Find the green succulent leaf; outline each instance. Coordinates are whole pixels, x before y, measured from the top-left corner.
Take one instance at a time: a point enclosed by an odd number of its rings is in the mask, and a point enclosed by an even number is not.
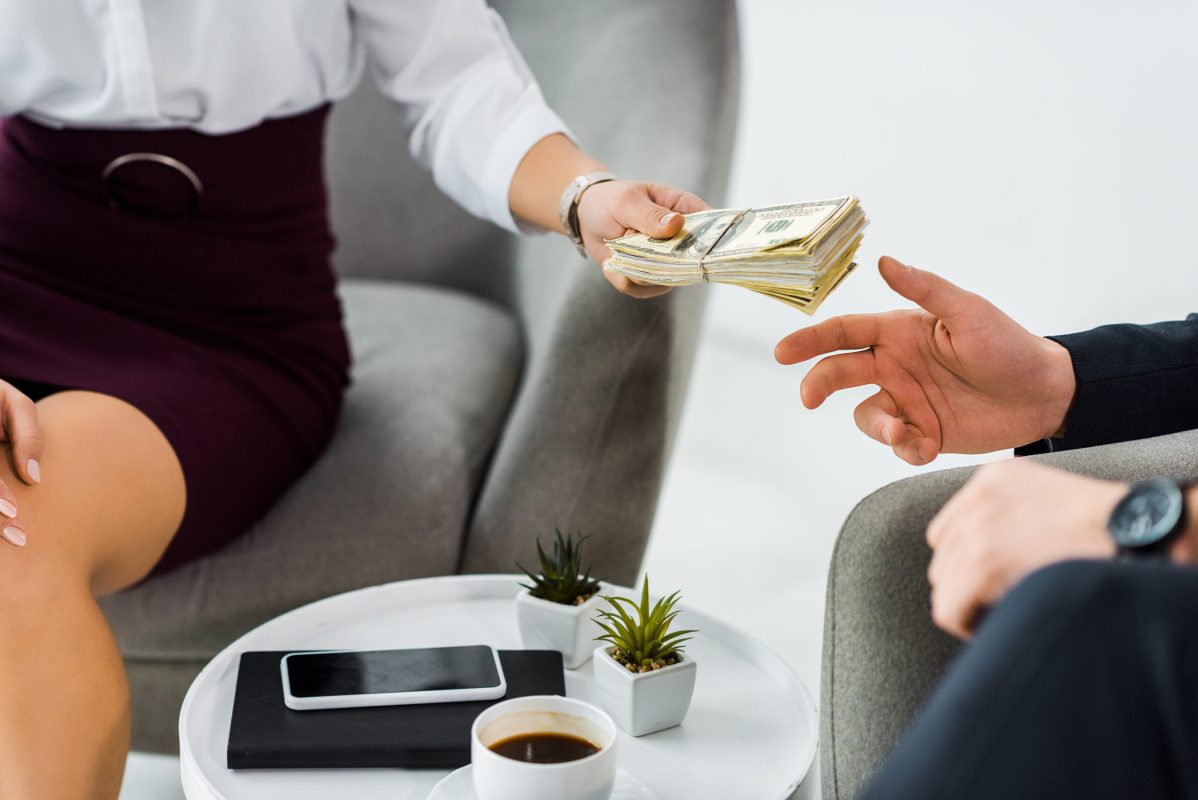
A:
[[[605,633],[595,639],[613,644],[620,660],[642,667],[649,667],[663,659],[682,652],[684,643],[690,641],[696,630],[671,630],[671,626],[681,610],[675,608],[681,593],[676,592],[650,605],[649,580],[646,575],[639,602],[623,597],[602,596],[609,607],[598,612],[597,623]]]
[[[538,538],[536,542],[537,560],[540,566],[540,573],[534,573],[517,563],[517,568],[530,578],[531,584],[521,584],[534,597],[565,605],[574,605],[581,598],[587,598],[597,592],[602,579],[593,578],[590,565],[583,566],[582,561],[583,544],[588,537],[578,534],[565,537],[558,528],[555,533],[552,555],[546,552]]]

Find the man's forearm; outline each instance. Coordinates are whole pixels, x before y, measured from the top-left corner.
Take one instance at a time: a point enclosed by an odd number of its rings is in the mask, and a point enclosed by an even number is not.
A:
[[[1050,337],[1069,351],[1076,382],[1072,405],[1051,443],[1038,443],[1016,450],[1020,454],[1071,449],[1144,438],[1198,428],[1198,314],[1191,314],[1186,320],[1143,325],[1111,325],[1076,334]]]

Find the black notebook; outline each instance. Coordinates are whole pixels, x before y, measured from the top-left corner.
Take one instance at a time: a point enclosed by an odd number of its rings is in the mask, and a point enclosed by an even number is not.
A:
[[[470,728],[477,714],[500,700],[401,706],[297,711],[285,707],[279,662],[289,651],[249,652],[241,654],[227,753],[229,769],[404,767],[409,768],[456,768],[470,763]],[[504,699],[533,695],[565,695],[563,664],[560,653],[552,651],[498,651],[508,687]]]

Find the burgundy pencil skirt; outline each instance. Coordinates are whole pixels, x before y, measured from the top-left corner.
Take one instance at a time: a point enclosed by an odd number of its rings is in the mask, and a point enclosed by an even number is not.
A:
[[[326,107],[229,135],[211,136],[183,129],[155,131],[52,129],[19,117],[0,121],[0,377],[37,397],[61,389],[91,390],[120,398],[144,412],[167,437],[182,463],[188,499],[182,524],[154,572],[165,572],[221,546],[250,527],[321,452],[333,431],[347,380],[349,353],[329,258],[333,247],[322,162]]]

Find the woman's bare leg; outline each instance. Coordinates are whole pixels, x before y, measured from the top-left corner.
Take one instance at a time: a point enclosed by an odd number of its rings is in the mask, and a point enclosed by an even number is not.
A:
[[[41,485],[27,486],[16,477],[9,452],[0,461],[0,477],[17,494],[18,524],[28,536],[25,548],[0,542],[0,800],[31,798],[48,799],[117,798],[129,744],[130,697],[120,651],[94,598],[125,588],[145,575],[165,550],[182,517],[186,494],[181,467],[167,440],[145,415],[122,401],[92,392],[63,392],[38,403],[38,417],[44,442]]]

